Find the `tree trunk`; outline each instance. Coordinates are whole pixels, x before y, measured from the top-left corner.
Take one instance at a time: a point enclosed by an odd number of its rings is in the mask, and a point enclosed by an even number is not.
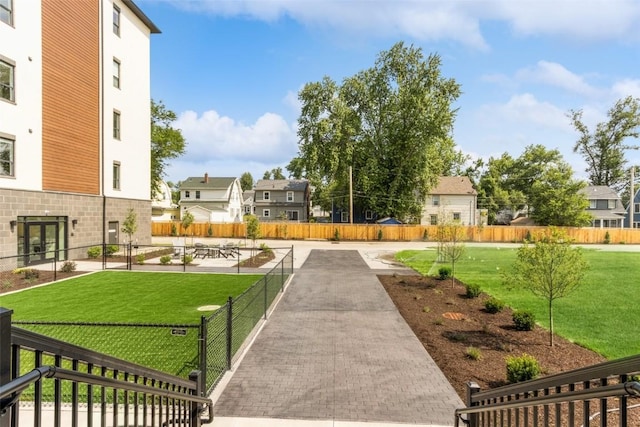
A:
[[[549,321],[550,329],[549,327],[550,333],[550,346],[553,347],[554,345],[554,334],[553,317],[553,313],[552,300],[549,300]]]

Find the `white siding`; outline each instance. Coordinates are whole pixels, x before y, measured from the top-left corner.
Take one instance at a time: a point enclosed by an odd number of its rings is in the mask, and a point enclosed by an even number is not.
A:
[[[41,0],[21,0],[14,2],[14,28],[0,21],[0,55],[15,62],[15,105],[0,99],[0,132],[15,136],[15,178],[0,177],[0,188],[42,191],[42,51]]]
[[[460,223],[463,225],[475,225],[476,206],[476,197],[465,195],[439,195],[439,206],[433,206],[433,196],[428,196],[426,200],[421,223],[426,225],[430,225],[430,215],[438,215],[439,221],[442,219],[443,214],[447,220],[453,220],[453,213],[460,213]]]
[[[102,65],[103,69],[104,101],[103,105],[104,125],[103,134],[105,146],[103,164],[105,172],[105,195],[113,197],[150,200],[150,56],[150,31],[126,6],[119,1],[106,0],[104,4],[103,15],[103,26],[104,48]],[[112,165],[114,161],[119,161],[121,165],[120,191],[114,191],[112,187]],[[121,10],[120,29],[120,38],[112,32],[112,15],[114,2]],[[113,109],[121,112],[121,137],[119,141],[113,139]],[[120,89],[114,87],[112,68],[114,56],[120,61]]]

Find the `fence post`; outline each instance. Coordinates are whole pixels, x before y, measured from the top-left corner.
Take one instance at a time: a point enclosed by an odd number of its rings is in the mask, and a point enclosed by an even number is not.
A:
[[[227,369],[231,371],[232,363],[232,336],[233,318],[232,320],[233,312],[233,298],[229,295],[227,306],[228,306],[227,319]]]
[[[200,331],[199,329],[200,337],[199,351],[200,353],[199,362],[200,376],[201,382],[200,386],[202,390],[206,390],[207,386],[207,373],[208,375],[207,366],[208,332],[208,323],[205,316],[201,316]]]
[[[466,399],[465,403],[467,407],[477,406],[472,402],[472,398],[474,394],[479,392],[480,388],[478,384],[472,381],[466,383]],[[478,414],[468,414],[468,421],[467,425],[470,427],[478,427]]]
[[[56,261],[59,254],[59,250],[57,248],[54,252],[53,263],[53,280],[56,281],[57,279],[57,266]]]
[[[190,421],[189,425],[195,427],[199,427],[201,424],[200,416],[199,415],[202,404],[196,402],[192,402],[190,410]],[[199,396],[203,396],[202,381],[202,372],[195,370],[190,372],[188,377],[190,381],[194,382],[196,385],[195,395]]]
[[[268,300],[268,278],[269,274],[267,273],[264,278],[264,320],[267,320]]]
[[[13,311],[2,307],[0,307],[0,386],[7,384],[11,381],[11,354],[12,350],[11,341],[11,318]],[[7,427],[11,425],[11,412],[0,416],[0,426]]]

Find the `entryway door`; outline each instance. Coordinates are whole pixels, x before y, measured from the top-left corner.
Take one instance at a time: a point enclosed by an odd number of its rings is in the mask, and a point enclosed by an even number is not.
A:
[[[29,223],[27,227],[25,238],[25,254],[29,254],[29,263],[35,263],[52,260],[56,257],[58,230],[59,224],[56,222],[40,222],[38,223]]]

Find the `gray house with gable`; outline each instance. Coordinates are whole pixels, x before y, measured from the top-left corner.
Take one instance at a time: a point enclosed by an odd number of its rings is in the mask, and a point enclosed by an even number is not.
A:
[[[256,215],[260,221],[270,221],[285,220],[301,222],[306,222],[309,220],[310,198],[310,189],[309,182],[305,180],[258,180],[254,188],[253,203]]]

